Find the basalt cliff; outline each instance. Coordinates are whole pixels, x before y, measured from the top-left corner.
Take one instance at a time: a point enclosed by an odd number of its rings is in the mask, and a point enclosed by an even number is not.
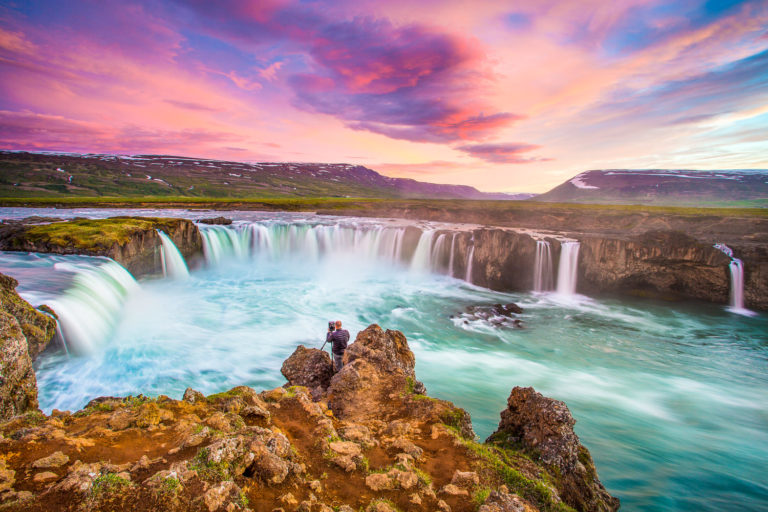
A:
[[[414,375],[414,357],[403,334],[373,325],[360,332],[345,354],[343,370],[333,375],[328,353],[300,347],[282,365],[288,384],[262,393],[243,386],[209,397],[188,388],[181,401],[165,397],[94,398],[83,410],[73,413],[54,410],[50,417],[33,410],[0,424],[0,494],[3,511],[85,510],[254,511],[478,511],[482,512],[581,511],[614,511],[619,504],[600,483],[589,453],[572,430],[574,420],[564,403],[544,397],[529,388],[513,388],[497,431],[484,443],[476,442],[468,413],[448,402],[429,397]]]
[[[613,227],[592,224],[584,217],[585,228],[579,230],[572,220],[545,217],[540,222],[542,229],[466,224],[443,224],[435,233],[432,249],[438,270],[466,279],[477,285],[501,291],[528,291],[533,289],[537,239],[546,241],[551,249],[553,268],[557,270],[562,240],[579,240],[580,248],[577,266],[577,292],[586,294],[615,293],[673,300],[692,299],[728,304],[731,287],[729,265],[732,259],[715,247],[715,243],[725,241],[744,265],[744,306],[757,310],[768,310],[768,221],[734,222],[730,231],[718,220],[696,219],[691,225],[678,218],[667,220],[629,216],[623,219],[615,218]],[[31,219],[0,224],[0,250],[17,250],[66,254],[84,254],[108,256],[122,264],[137,277],[162,274],[161,243],[157,230],[166,231],[192,268],[203,260],[203,244],[199,228],[187,219],[115,217],[110,219],[61,221],[57,219]],[[410,262],[422,233],[416,222],[405,233],[402,253],[405,263]],[[549,229],[555,220],[563,220],[565,228],[559,230]],[[438,248],[436,241],[440,235],[445,235],[443,244]]]

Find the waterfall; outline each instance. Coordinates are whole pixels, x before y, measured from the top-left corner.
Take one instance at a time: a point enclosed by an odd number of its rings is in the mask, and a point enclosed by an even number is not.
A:
[[[730,279],[730,310],[735,313],[751,315],[752,312],[744,308],[743,298],[744,278],[743,261],[735,257],[731,248],[724,244],[718,243],[713,246],[726,254],[731,260],[729,265]]]
[[[468,256],[466,270],[465,281],[471,284],[472,282],[472,270],[474,251],[474,245],[472,245]]]
[[[434,234],[434,230],[424,230],[421,235],[411,262],[411,269],[417,271],[428,271],[431,267],[431,247]]]
[[[102,344],[118,321],[120,311],[128,295],[139,288],[138,284],[127,270],[114,261],[110,260],[97,267],[60,263],[56,263],[55,269],[75,272],[71,286],[60,297],[47,301],[49,306],[57,313],[61,337],[68,351],[76,353],[83,353],[91,351]]]
[[[553,277],[552,273],[553,269],[550,242],[540,240],[536,242],[536,251],[534,273],[534,292],[543,292],[553,289]]]
[[[578,256],[580,245],[579,241],[563,241],[561,244],[561,250],[557,280],[557,293],[561,295],[573,295],[576,293],[578,262]]]
[[[176,279],[185,279],[189,277],[189,272],[183,257],[176,246],[167,234],[159,230],[157,234],[161,237],[162,245],[161,252],[163,272],[166,277],[170,277]]]
[[[254,234],[252,229],[243,229],[231,228],[219,225],[199,225],[199,229],[203,242],[203,250],[207,262],[212,263],[219,263],[223,258],[230,257],[244,258],[250,254],[250,250]]]
[[[278,259],[297,254],[310,261],[317,261],[326,258],[355,256],[363,260],[375,259],[392,262],[400,262],[405,228],[364,225],[333,225],[301,223],[291,224],[280,222],[255,222],[246,224],[235,224],[227,226],[210,225],[199,225],[206,262],[210,265],[216,265],[229,258],[246,259],[250,257]],[[429,251],[425,260],[429,261]]]
[[[449,275],[454,278],[454,255],[455,249],[456,233],[453,233],[450,250],[450,253],[448,267]]]
[[[446,235],[441,233],[437,238],[432,248],[430,256],[430,270],[438,272],[442,271],[443,265],[443,261],[444,250]]]
[[[730,301],[730,306],[735,309],[744,309],[743,298],[743,263],[739,258],[734,258],[729,265],[731,282]]]

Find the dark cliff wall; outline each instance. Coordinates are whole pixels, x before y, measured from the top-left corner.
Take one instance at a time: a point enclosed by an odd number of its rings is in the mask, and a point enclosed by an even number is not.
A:
[[[466,278],[470,252],[472,256],[470,283],[496,290],[530,290],[533,286],[533,271],[535,260],[536,242],[530,235],[499,229],[478,229],[471,232],[460,232],[456,237],[454,260],[454,277]]]
[[[730,284],[729,257],[711,245],[677,231],[654,231],[630,237],[618,237],[565,233],[569,237],[580,241],[577,292],[585,294],[611,292],[671,299],[696,299],[722,304],[729,303]],[[450,240],[455,232],[453,276],[465,279],[470,252],[473,246],[471,283],[501,291],[528,291],[532,289],[536,249],[536,241],[532,236],[499,228],[481,228],[470,231],[447,232],[446,255],[442,257],[447,261],[450,256]],[[735,256],[743,260],[745,269],[744,298],[746,308],[768,310],[768,249],[759,245],[733,246]],[[552,237],[547,237],[550,243],[556,282],[561,243]]]
[[[725,254],[708,244],[703,244],[682,233],[674,232],[652,232],[627,240],[596,237],[580,237],[581,246],[579,258],[579,292],[586,293],[612,291],[643,295],[647,294],[665,297],[681,297],[698,299],[719,303],[727,303],[729,299],[729,275],[728,266],[731,260]]]

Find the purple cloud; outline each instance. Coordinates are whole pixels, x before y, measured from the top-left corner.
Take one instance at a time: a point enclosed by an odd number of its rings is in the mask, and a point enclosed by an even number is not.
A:
[[[531,144],[521,143],[500,143],[496,144],[477,144],[457,146],[455,149],[492,163],[502,163],[519,164],[546,161],[552,160],[547,158],[521,156],[522,153],[526,153],[540,148],[540,146]]]
[[[483,140],[496,130],[523,117],[512,113],[495,111],[482,98],[482,90],[494,77],[486,71],[487,58],[479,41],[419,23],[397,25],[385,18],[361,17],[338,21],[309,4],[274,1],[258,5],[242,0],[227,0],[213,8],[208,3],[191,0],[179,1],[195,16],[196,24],[205,19],[205,30],[241,48],[259,48],[267,52],[264,58],[279,59],[291,54],[291,64],[282,65],[280,72],[285,84],[294,92],[293,105],[302,110],[327,114],[343,120],[353,129],[371,131],[393,138],[424,142],[444,143],[462,140]]]

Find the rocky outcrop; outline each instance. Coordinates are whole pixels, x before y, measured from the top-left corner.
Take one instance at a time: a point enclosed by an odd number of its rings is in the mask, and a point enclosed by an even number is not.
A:
[[[27,346],[27,341],[16,318],[4,311],[0,311],[0,420],[5,420],[29,410],[37,409],[37,391],[35,374],[32,365]]]
[[[303,386],[309,388],[314,396],[320,396],[327,390],[333,375],[333,364],[328,353],[319,349],[309,348],[300,345],[289,358],[284,361],[281,368],[281,372],[291,386]]]
[[[305,386],[289,385],[260,393],[243,386],[210,396],[187,388],[182,401],[164,397],[102,397],[92,400],[85,409],[74,414],[56,411],[50,416],[29,413],[0,424],[0,507],[9,511],[82,510],[84,502],[89,510],[180,511],[228,512],[254,510],[275,510],[308,512],[397,511],[510,512],[615,510],[608,494],[587,501],[551,485],[563,476],[561,468],[572,467],[577,471],[584,458],[580,451],[574,464],[568,447],[561,466],[533,462],[523,448],[476,443],[467,413],[448,402],[426,396],[414,375],[414,357],[403,334],[373,325],[361,332],[347,350],[345,367],[330,380],[327,394],[313,397]],[[285,363],[286,377],[315,384],[310,368],[326,368],[317,350],[301,348]],[[556,434],[572,426],[572,419],[548,418],[549,405],[546,401],[532,404],[528,415],[540,430],[550,420]]]
[[[53,318],[37,310],[19,296],[14,289],[19,285],[17,281],[11,277],[0,273],[0,309],[15,318],[21,328],[27,343],[29,355],[33,360],[45,349],[55,333],[56,323]]]
[[[497,431],[488,438],[488,442],[505,446],[521,449],[554,470],[553,474],[558,475],[557,482],[558,490],[564,501],[578,510],[616,511],[619,506],[619,500],[610,496],[599,480],[589,451],[581,444],[573,429],[576,422],[565,403],[543,396],[532,388],[515,387],[508,398],[507,409],[501,412],[501,419]]]
[[[383,330],[377,325],[373,324],[358,334],[354,342],[349,346],[344,355],[344,367],[332,378],[328,392],[328,401],[331,408],[338,417],[346,418],[367,419],[385,416],[396,412],[400,405],[396,400],[391,400],[390,396],[407,390],[422,395],[426,392],[423,384],[415,379],[415,358],[408,346],[405,336],[399,331]]]
[[[199,223],[211,225],[231,225],[233,220],[222,216],[210,218],[203,218],[196,221]]]
[[[161,249],[162,243],[157,231],[161,230],[169,236],[190,265],[194,266],[202,256],[202,239],[198,229],[193,222],[185,219],[138,217],[113,217],[105,219],[80,219],[47,223],[9,222],[0,225],[0,250],[26,251],[47,253],[107,256],[121,264],[136,277],[162,274]]]
[[[15,289],[18,284],[16,280],[0,273],[0,419],[6,419],[29,410],[34,410],[38,407],[36,380],[31,362],[42,352],[55,334],[55,320],[36,310],[16,293]]]

